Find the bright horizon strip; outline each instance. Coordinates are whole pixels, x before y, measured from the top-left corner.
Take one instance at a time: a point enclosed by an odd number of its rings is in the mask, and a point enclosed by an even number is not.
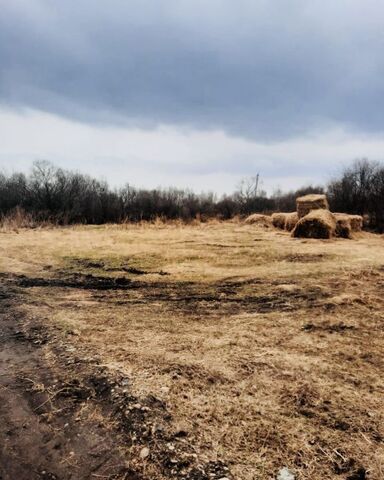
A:
[[[381,160],[384,149],[384,140],[378,136],[349,133],[337,127],[328,131],[282,141],[264,142],[233,136],[219,130],[202,130],[183,128],[171,125],[163,125],[148,130],[129,127],[81,123],[51,114],[33,110],[16,111],[0,107],[0,171],[11,173],[15,171],[28,171],[35,160],[46,159],[60,167],[79,171],[92,176],[105,179],[114,188],[128,183],[137,187],[150,188],[165,187],[189,188],[197,192],[210,191],[220,194],[233,192],[241,179],[260,173],[263,188],[270,194],[277,188],[289,190],[310,184],[325,184],[355,159],[364,157],[374,160]]]

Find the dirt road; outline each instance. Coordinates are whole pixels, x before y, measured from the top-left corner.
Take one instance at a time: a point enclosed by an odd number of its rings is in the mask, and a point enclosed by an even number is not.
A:
[[[79,421],[79,401],[98,402],[100,408],[100,399],[94,398],[96,391],[78,384],[69,382],[65,379],[70,371],[84,374],[85,367],[81,365],[74,368],[74,360],[64,353],[57,352],[56,359],[52,361],[54,342],[37,322],[26,318],[18,312],[16,305],[21,298],[3,284],[0,295],[1,304],[0,317],[1,326],[0,345],[0,362],[2,366],[0,381],[0,436],[1,440],[0,457],[0,479],[7,480],[109,478],[136,478],[127,469],[123,460],[116,437],[97,420]]]

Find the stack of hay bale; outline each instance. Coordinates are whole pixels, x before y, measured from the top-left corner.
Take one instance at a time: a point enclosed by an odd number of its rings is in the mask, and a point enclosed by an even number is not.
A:
[[[326,196],[322,194],[311,194],[297,198],[296,201],[298,220],[291,234],[295,237],[314,238],[332,238],[336,232],[336,220],[329,210],[329,205]]]
[[[340,214],[338,213],[334,214],[330,212],[328,202],[326,196],[322,194],[315,195],[307,195],[303,197],[299,197],[296,201],[299,220],[293,230],[292,234],[294,237],[317,238],[331,238],[335,236],[345,238],[352,238],[352,231],[362,231],[363,220],[361,216],[357,215]]]
[[[272,225],[277,228],[290,231],[294,237],[313,238],[319,238],[328,239],[333,237],[352,238],[352,232],[358,232],[362,230],[363,226],[363,218],[359,215],[352,215],[341,213],[330,213],[329,206],[326,195],[322,194],[310,194],[296,199],[296,203],[297,211],[289,213],[275,213],[271,216],[258,214],[254,214],[248,217],[244,222],[248,224],[257,224],[266,227]]]
[[[311,194],[309,195],[303,196],[296,199],[297,212],[299,219],[305,216],[309,213],[314,210],[319,209],[329,210],[329,205],[325,194]]]

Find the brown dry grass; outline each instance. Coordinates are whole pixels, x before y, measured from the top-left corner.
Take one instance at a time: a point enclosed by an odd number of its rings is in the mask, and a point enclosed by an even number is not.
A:
[[[12,210],[6,215],[0,217],[0,231],[5,232],[9,231],[13,231],[17,232],[21,228],[35,228],[37,225],[32,215],[26,212],[20,207],[16,207],[16,208]]]
[[[25,290],[24,310],[30,315],[44,317],[48,325],[60,326],[64,339],[79,356],[98,356],[108,368],[121,370],[130,376],[134,392],[139,395],[155,395],[166,402],[176,422],[183,423],[190,434],[186,439],[202,457],[227,461],[235,477],[244,480],[274,478],[283,465],[294,471],[298,479],[324,480],[333,479],[384,478],[383,417],[383,331],[384,237],[362,233],[353,243],[346,240],[302,240],[291,238],[288,232],[268,231],[245,225],[217,222],[194,226],[168,225],[79,227],[45,230],[27,230],[1,235],[0,269],[7,274],[23,274],[29,277],[63,278],[76,272],[109,277],[125,275],[141,282],[138,289],[101,291],[55,286],[34,287]],[[127,267],[147,272],[139,277],[126,272]]]

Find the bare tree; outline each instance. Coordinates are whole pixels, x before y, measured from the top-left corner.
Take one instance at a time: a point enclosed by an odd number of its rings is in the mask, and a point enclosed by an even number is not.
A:
[[[254,176],[244,178],[240,181],[236,192],[239,199],[244,203],[246,203],[253,199],[257,198],[258,194],[259,180],[259,172]]]

